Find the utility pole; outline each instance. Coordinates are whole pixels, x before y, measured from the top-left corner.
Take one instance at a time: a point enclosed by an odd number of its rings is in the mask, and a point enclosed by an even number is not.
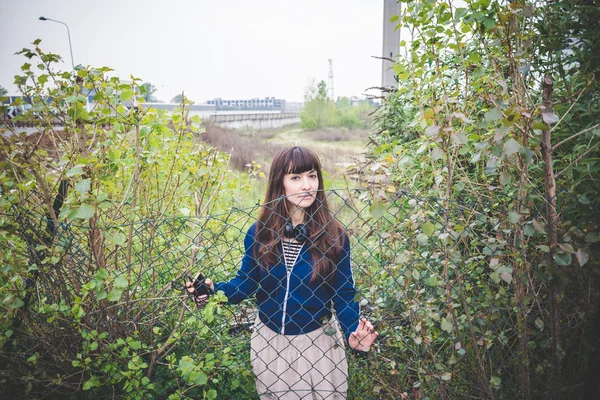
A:
[[[396,77],[393,71],[393,61],[389,60],[395,60],[399,52],[400,36],[400,29],[396,29],[397,23],[390,22],[391,17],[394,15],[399,15],[401,11],[401,7],[397,0],[383,0],[384,4],[383,25],[382,65],[382,78],[381,87],[387,89],[393,89],[397,87]],[[387,96],[388,92],[382,89],[382,95]]]
[[[329,96],[331,100],[335,102],[334,95],[334,86],[333,65],[333,59],[330,58],[328,61],[329,61],[329,67],[328,82]]]

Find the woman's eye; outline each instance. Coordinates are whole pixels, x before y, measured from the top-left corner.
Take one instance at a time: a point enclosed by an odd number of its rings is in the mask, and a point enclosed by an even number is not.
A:
[[[316,179],[317,177],[317,175],[315,174],[311,175],[310,176],[311,179]]]
[[[295,176],[291,177],[291,180],[297,180],[300,178],[298,176]]]

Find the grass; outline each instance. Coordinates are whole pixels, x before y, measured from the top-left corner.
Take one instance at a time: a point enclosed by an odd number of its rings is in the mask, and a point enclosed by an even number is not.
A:
[[[368,131],[364,130],[349,130],[342,128],[333,128],[307,132],[296,126],[290,126],[272,130],[263,131],[226,129],[210,124],[205,125],[206,131],[200,138],[220,150],[230,154],[230,165],[234,175],[233,179],[251,179],[246,175],[250,170],[249,166],[254,162],[260,164],[261,170],[266,176],[273,157],[279,150],[290,146],[299,145],[308,147],[317,153],[321,159],[323,167],[324,185],[326,189],[337,189],[357,186],[356,182],[348,178],[346,171],[348,167],[364,159],[365,147]],[[248,192],[244,197],[244,204],[240,204],[241,208],[255,205],[258,200],[262,201],[266,190],[266,179],[255,176]],[[334,202],[341,200],[331,198]]]
[[[348,130],[344,128],[332,128],[315,131],[306,131],[294,126],[265,131],[240,131],[222,128],[212,125],[206,125],[206,132],[201,135],[202,139],[220,150],[231,154],[230,166],[239,171],[248,171],[248,166],[253,161],[262,165],[265,173],[268,173],[268,167],[274,155],[282,149],[290,146],[299,145],[310,148],[319,155],[329,179],[333,180],[344,175],[347,167],[364,158],[366,140],[369,134],[367,130]]]

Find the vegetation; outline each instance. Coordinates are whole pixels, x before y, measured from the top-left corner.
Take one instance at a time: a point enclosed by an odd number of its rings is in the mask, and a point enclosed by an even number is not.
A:
[[[365,128],[370,124],[370,115],[375,108],[366,100],[360,101],[356,106],[352,106],[349,98],[338,98],[336,104],[328,97],[326,83],[321,80],[315,88],[314,84],[309,84],[305,93],[305,104],[301,114],[302,128],[308,130],[313,130],[328,127]]]
[[[592,398],[597,392],[598,330],[600,210],[598,178],[600,137],[600,50],[595,31],[599,10],[586,1],[517,3],[494,0],[441,1],[409,2],[393,20],[410,31],[413,40],[401,43],[405,53],[394,67],[399,89],[388,96],[376,114],[374,135],[366,140],[358,130],[343,131],[355,141],[334,141],[331,126],[343,110],[357,110],[347,99],[329,100],[324,82],[311,90],[303,118],[313,131],[249,132],[235,136],[187,116],[187,100],[172,115],[143,106],[129,110],[121,105],[146,92],[138,78],[127,84],[106,76],[109,68],[80,69],[75,73],[54,71],[58,56],[41,51],[38,41],[20,53],[28,59],[15,83],[33,107],[16,119],[36,121],[41,133],[26,137],[10,126],[11,135],[1,135],[0,162],[0,299],[1,389],[12,396],[88,398],[255,398],[254,379],[249,367],[247,326],[253,322],[252,306],[228,307],[217,294],[202,311],[192,310],[181,289],[184,274],[200,268],[216,280],[232,277],[242,253],[244,232],[254,219],[258,206],[240,210],[240,205],[256,204],[264,176],[262,161],[242,152],[239,157],[224,153],[235,146],[244,150],[258,144],[269,151],[297,142],[317,148],[327,161],[342,148],[345,155],[368,144],[369,155],[349,171],[362,188],[331,191],[329,199],[338,219],[349,228],[360,309],[376,323],[381,338],[367,358],[350,356],[350,398],[483,399]],[[93,107],[88,112],[83,89],[96,92]],[[53,128],[58,120],[65,131]]]
[[[158,99],[154,95],[157,91],[156,87],[153,84],[146,82],[139,87],[139,90],[143,99],[145,103],[156,102]]]
[[[220,379],[229,378],[229,389],[248,381],[239,392],[249,389],[251,380],[247,365],[213,355],[214,337],[207,328],[207,318],[182,319],[187,309],[174,282],[183,282],[183,274],[194,265],[194,251],[187,254],[185,263],[172,251],[180,239],[180,246],[194,246],[180,235],[185,225],[168,223],[166,217],[178,216],[199,218],[240,203],[252,181],[224,182],[229,158],[198,139],[200,119],[188,118],[184,108],[171,114],[149,108],[128,110],[121,105],[144,91],[138,78],[127,84],[107,76],[108,68],[78,70],[75,81],[70,72],[53,72],[59,56],[41,51],[38,39],[32,48],[19,52],[30,60],[14,81],[23,95],[35,101],[31,110],[17,119],[34,121],[40,129],[38,136],[26,137],[11,126],[12,136],[2,136],[0,185],[2,214],[0,218],[2,316],[0,322],[2,353],[2,390],[5,396],[40,396],[48,389],[58,397],[71,397],[72,393],[93,391],[95,398],[117,389],[122,397],[145,399],[170,395],[215,398],[218,379],[211,372],[228,365]],[[95,90],[94,105],[88,112],[82,89]],[[221,355],[238,353],[243,341],[218,349]],[[216,309],[210,306],[202,313],[212,321]],[[54,122],[60,121],[65,131],[55,131]],[[207,230],[198,225],[186,234]]]
[[[475,389],[462,394],[506,398],[569,398],[597,396],[599,386],[590,379],[584,384],[587,365],[598,365],[598,341],[583,339],[594,336],[594,315],[598,301],[598,212],[599,186],[597,180],[600,137],[599,79],[600,74],[595,22],[600,15],[590,2],[517,2],[467,1],[406,2],[403,14],[392,19],[409,31],[413,40],[400,42],[405,53],[394,66],[399,89],[388,97],[376,118],[378,136],[374,138],[369,163],[362,169],[387,178],[380,185],[407,189],[418,195],[444,199],[438,206],[447,210],[455,202],[480,205],[486,212],[487,228],[482,231],[474,220],[466,237],[456,233],[466,226],[457,216],[456,221],[424,221],[421,225],[422,239],[444,238],[439,247],[461,251],[452,266],[428,263],[407,280],[406,300],[391,305],[407,310],[429,278],[438,283],[438,295],[427,299],[427,307],[413,311],[408,336],[417,334],[412,342],[390,338],[419,356],[419,366],[436,364],[450,376],[420,367],[406,382],[440,398],[457,397],[465,381]],[[389,234],[410,235],[412,227],[390,226]],[[462,368],[469,368],[471,376],[460,372]],[[402,356],[394,365],[404,364]]]
[[[171,99],[171,103],[178,104],[180,104],[184,102],[185,101],[189,101],[189,99],[182,94],[178,94]],[[195,103],[192,100],[191,104]]]

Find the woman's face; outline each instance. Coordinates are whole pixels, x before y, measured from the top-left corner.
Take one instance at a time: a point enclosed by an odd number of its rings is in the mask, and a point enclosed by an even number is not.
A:
[[[294,173],[284,175],[283,179],[283,183],[286,199],[299,208],[305,209],[311,206],[315,200],[316,194],[319,187],[319,181],[317,173],[314,169],[306,172],[294,174]]]

